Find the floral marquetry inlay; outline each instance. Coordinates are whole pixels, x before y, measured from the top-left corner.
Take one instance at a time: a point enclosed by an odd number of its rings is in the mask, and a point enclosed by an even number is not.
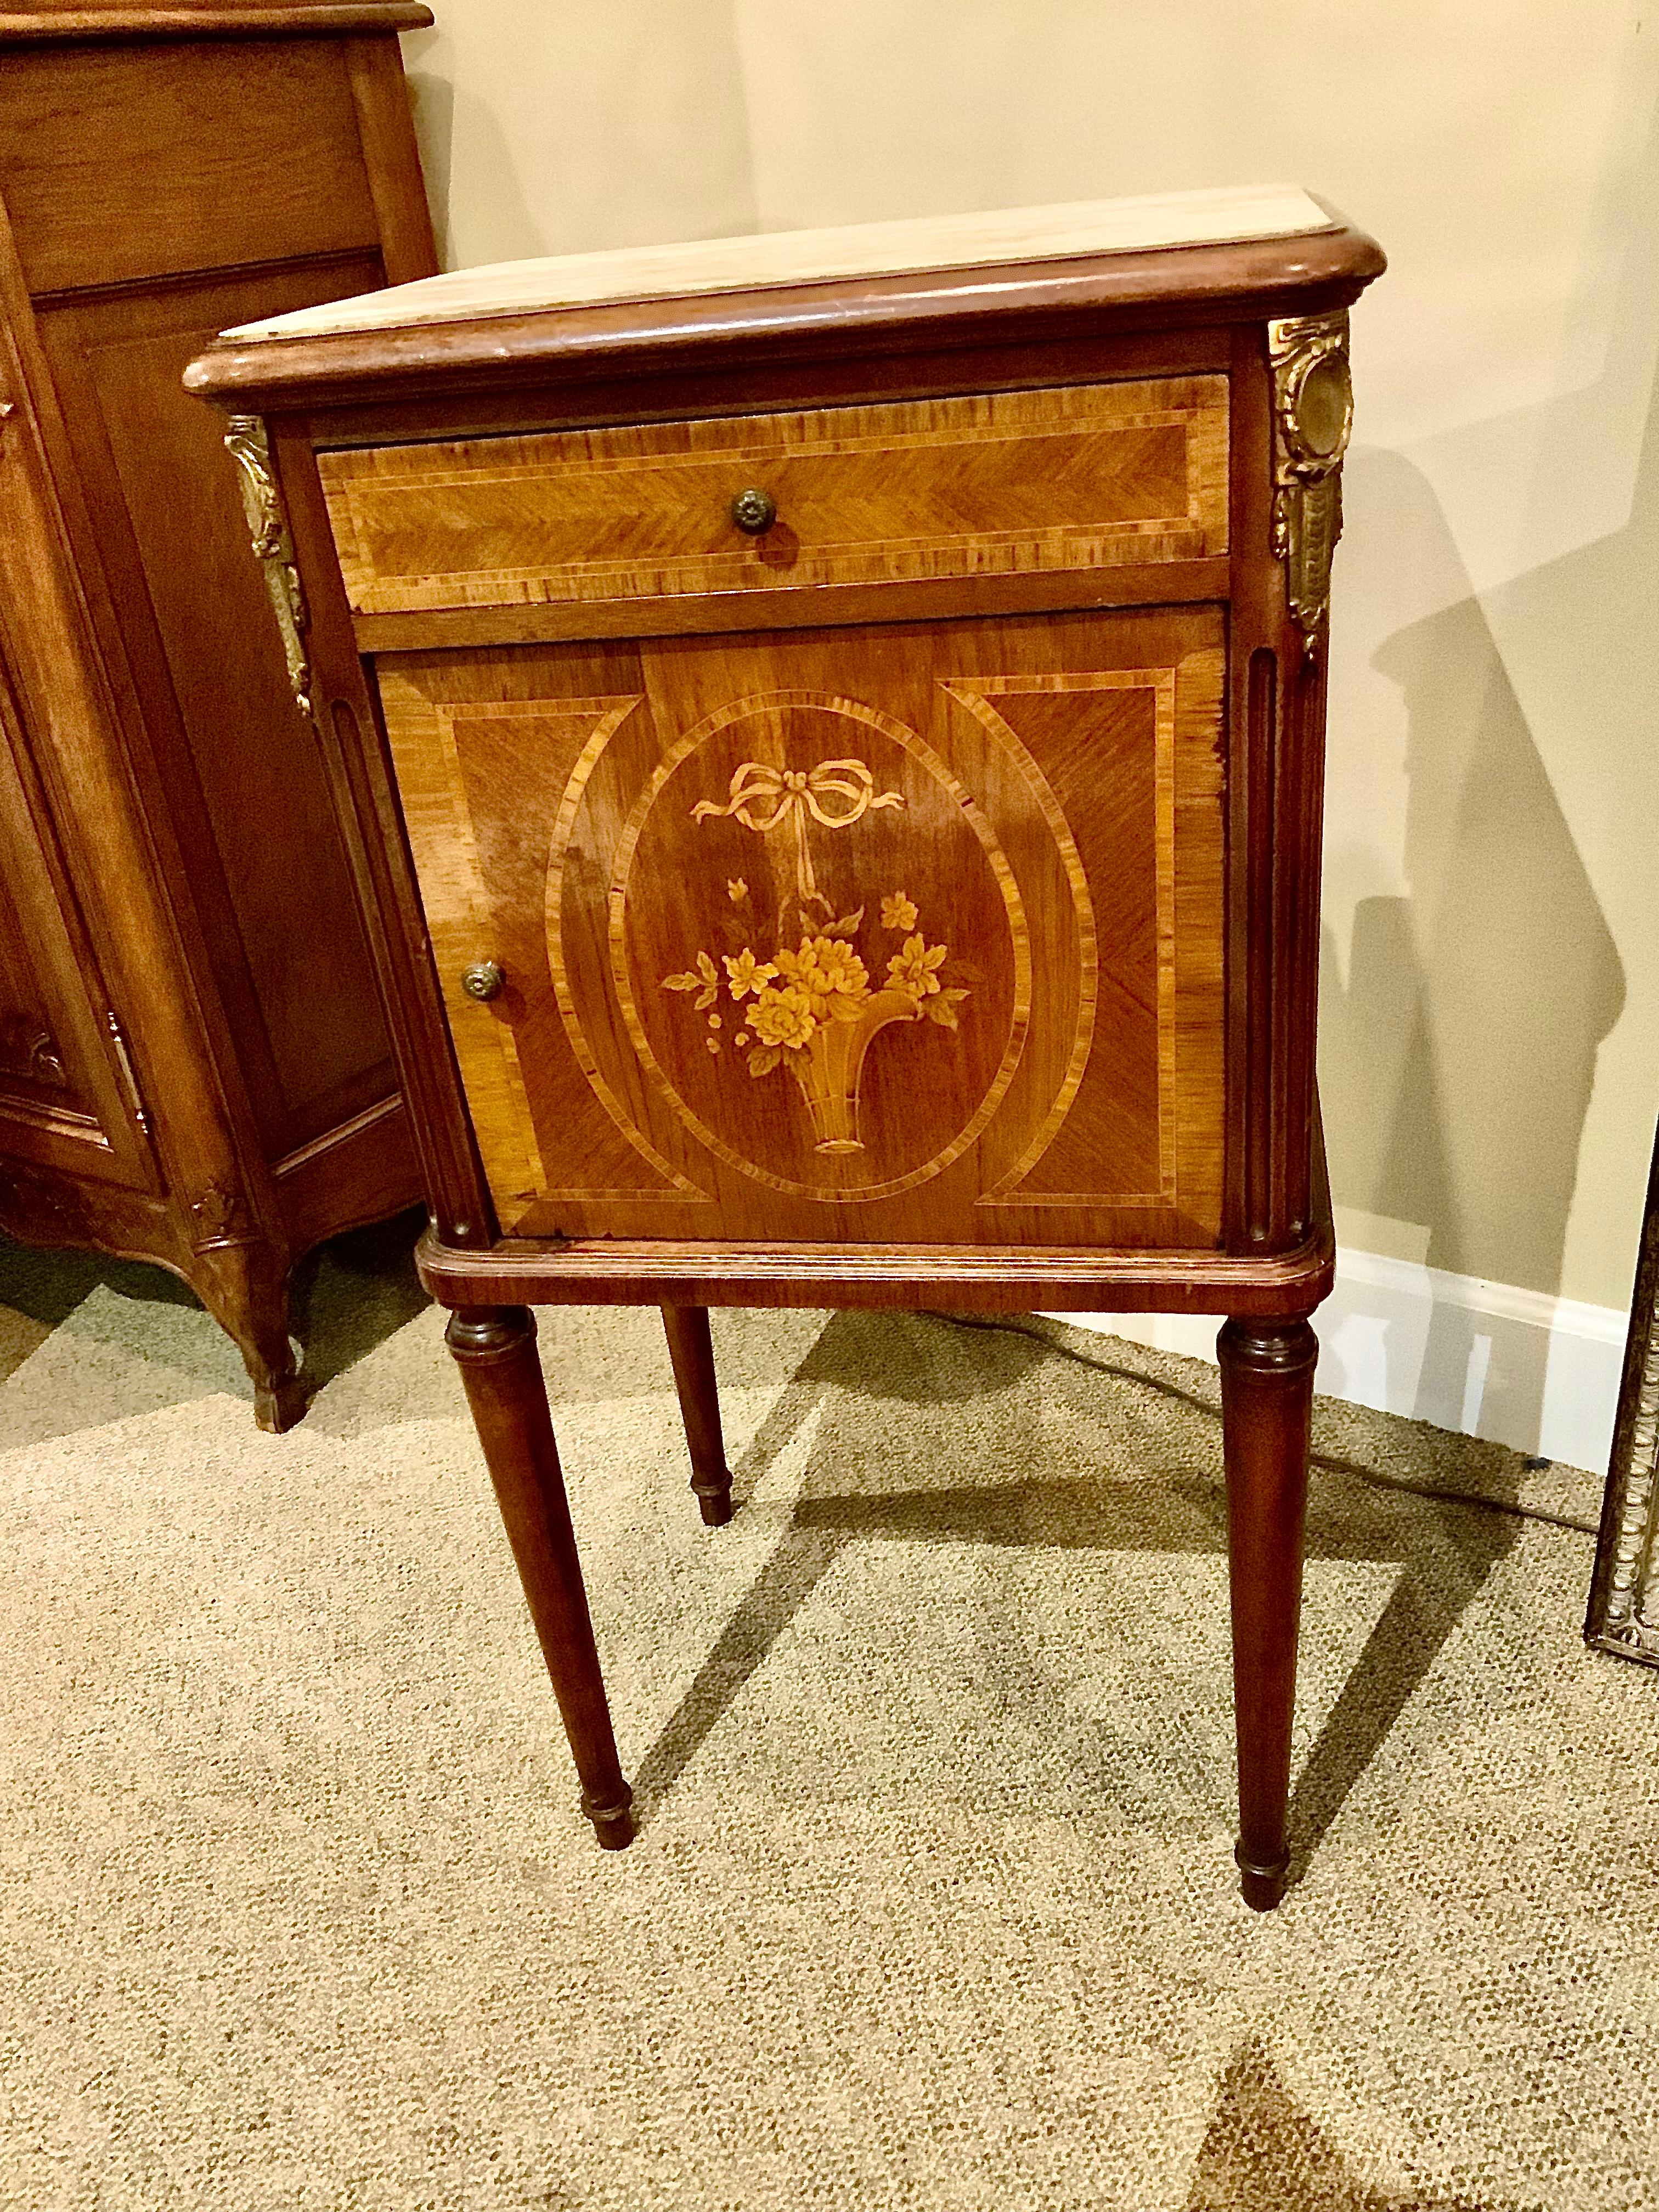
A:
[[[764,959],[747,943],[736,955],[721,954],[730,997],[742,1005],[745,1029],[738,1034],[750,1076],[762,1079],[785,1066],[799,1082],[811,1116],[815,1150],[832,1157],[864,1152],[858,1127],[859,1085],[866,1053],[878,1035],[893,1023],[925,1018],[954,1030],[966,988],[943,985],[939,973],[949,949],[913,934],[887,959],[884,979],[876,986],[857,946],[866,908],[839,917],[817,884],[809,828],[848,830],[873,810],[902,809],[906,802],[898,790],[880,790],[869,764],[856,757],[836,757],[804,767],[744,759],[732,774],[726,804],[700,799],[690,809],[692,821],[731,818],[763,837],[781,831],[793,851],[793,881],[781,902],[780,939],[784,915],[793,905],[803,927],[797,944],[780,941]],[[712,954],[700,949],[693,969],[663,978],[665,990],[695,995],[693,1012],[705,1012],[719,998],[720,976]],[[913,929],[919,915],[915,903],[899,890],[883,901],[882,922],[887,929]],[[746,884],[728,879],[727,895],[736,902],[747,896]],[[704,1048],[718,1056],[720,1042],[708,1038]]]
[[[611,890],[613,976],[641,1061],[685,1127],[726,1163],[778,1188],[861,1201],[936,1174],[972,1141],[1018,1067],[1029,1019],[1029,933],[1017,880],[988,818],[914,728],[869,705],[830,693],[775,692],[734,702],[694,726],[669,752],[637,799],[622,840]]]
[[[860,908],[793,946],[781,945],[763,962],[747,944],[736,956],[721,955],[730,998],[740,1003],[745,1028],[736,1040],[755,1079],[786,1066],[799,1083],[810,1111],[817,1152],[835,1155],[862,1152],[857,1115],[860,1078],[866,1052],[878,1033],[895,1022],[924,1019],[953,1031],[958,1025],[957,1009],[970,994],[940,980],[949,948],[913,933],[887,960],[884,981],[872,987],[869,968],[854,947],[866,911]],[[695,995],[696,1011],[715,1004],[720,981],[711,955],[700,950],[694,969],[664,978],[664,988]],[[917,918],[917,907],[901,891],[882,902],[886,928],[910,927]]]

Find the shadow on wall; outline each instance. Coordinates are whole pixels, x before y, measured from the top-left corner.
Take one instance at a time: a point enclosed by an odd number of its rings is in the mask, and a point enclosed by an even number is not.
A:
[[[511,149],[495,116],[487,103],[468,94],[458,97],[453,83],[433,71],[408,72],[417,142],[441,268],[465,265],[467,256],[458,261],[452,235],[451,209],[455,146],[460,143],[469,173],[488,178],[493,259],[534,258],[556,249],[549,246],[515,174]]]
[[[1491,421],[1445,428],[1425,442],[1424,459],[1437,477],[1514,494],[1513,542],[1563,543],[1560,525],[1610,512],[1617,526],[1476,599],[1430,482],[1404,457],[1360,451],[1347,471],[1356,529],[1340,556],[1341,598],[1373,617],[1371,665],[1398,687],[1408,725],[1404,869],[1410,896],[1370,898],[1358,906],[1346,986],[1326,945],[1322,1069],[1338,1201],[1427,1228],[1430,1266],[1523,1289],[1532,1300],[1476,1295],[1479,1317],[1396,1283],[1395,1339],[1390,1346],[1389,1407],[1454,1425],[1474,1406],[1482,1433],[1519,1442],[1530,1404],[1535,1438],[1595,1429],[1592,1399],[1610,1430],[1619,1354],[1591,1308],[1556,1316],[1571,1213],[1576,1294],[1619,1306],[1627,1295],[1655,1109],[1653,986],[1638,899],[1659,834],[1659,626],[1653,620],[1652,578],[1659,561],[1659,270],[1650,245],[1659,207],[1659,109],[1641,148],[1608,163],[1607,216],[1627,241],[1613,297],[1606,299],[1593,252],[1569,328],[1572,361],[1585,331],[1606,331],[1595,379]],[[1626,1005],[1626,975],[1519,700],[1539,719],[1547,759],[1571,784],[1570,806],[1595,839],[1596,880],[1618,890],[1617,927],[1637,967],[1616,1054],[1599,1053]],[[1508,1394],[1511,1419],[1489,1420],[1493,1399]]]
[[[448,212],[453,170],[455,98],[453,84],[434,72],[406,65],[405,73],[422,177],[431,215],[440,268],[451,268]],[[426,41],[416,33],[405,43],[406,58],[411,55],[417,40]]]
[[[1429,1265],[1555,1291],[1597,1049],[1623,1007],[1624,975],[1615,947],[1481,609],[1462,578],[1465,597],[1389,637],[1372,663],[1401,689],[1409,723],[1405,866],[1412,896],[1364,900],[1357,910],[1347,990],[1334,994],[1328,1011],[1343,1043],[1337,1087],[1344,1169],[1370,1193],[1370,1211],[1431,1224]],[[1416,558],[1456,559],[1434,494],[1407,461],[1379,455],[1371,465],[1392,474],[1389,501]],[[1385,1066],[1395,1075],[1392,1104],[1376,1113],[1376,1075]]]
[[[1617,951],[1494,641],[1428,482],[1399,454],[1358,456],[1359,499],[1389,513],[1392,548],[1408,545],[1418,570],[1444,580],[1443,607],[1389,636],[1371,664],[1401,688],[1408,722],[1405,869],[1410,896],[1371,896],[1357,906],[1346,986],[1327,931],[1321,976],[1322,1093],[1340,1200],[1374,1214],[1429,1225],[1428,1265],[1547,1293],[1556,1292],[1598,1048],[1623,1009],[1626,981]],[[1505,1399],[1504,1435],[1536,1427],[1542,1409],[1547,1339],[1535,1328],[1497,1352],[1470,1312],[1436,1306],[1422,1346],[1414,1412],[1451,1425],[1492,1393]]]

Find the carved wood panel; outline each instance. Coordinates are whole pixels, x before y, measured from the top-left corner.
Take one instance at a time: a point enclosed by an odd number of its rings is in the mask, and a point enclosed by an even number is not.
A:
[[[1218,1236],[1222,1145],[1222,622],[1214,608],[383,658],[378,676],[409,831],[461,1069],[502,1226],[508,1232],[1201,1247]],[[470,997],[465,973],[488,962],[502,973],[497,996]]]
[[[698,594],[1064,570],[1201,557],[1227,550],[1227,386],[1222,377],[1188,377],[634,427],[325,453],[318,459],[348,594],[359,614]],[[733,498],[752,487],[776,505],[773,526],[749,537],[732,520]]]
[[[204,916],[216,975],[267,1146],[278,1157],[291,1152],[385,1097],[395,1083],[354,891],[319,758],[289,690],[283,652],[248,535],[220,419],[182,391],[181,372],[204,336],[261,302],[309,300],[380,281],[378,256],[170,286],[152,295],[75,300],[44,311],[40,325],[95,522],[98,556],[111,578],[122,644],[140,679],[169,810],[188,851],[191,895]],[[295,908],[295,855],[304,855],[306,898]]]
[[[380,226],[362,149],[347,58],[337,40],[196,41],[185,52],[111,44],[58,46],[43,64],[8,55],[0,79],[0,181],[30,289],[36,295],[374,246]],[[49,67],[53,96],[42,98],[42,75]]]

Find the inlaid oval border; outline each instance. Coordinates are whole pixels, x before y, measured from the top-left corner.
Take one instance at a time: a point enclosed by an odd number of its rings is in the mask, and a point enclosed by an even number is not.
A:
[[[1030,932],[1020,890],[1002,847],[976,801],[921,735],[879,710],[837,695],[784,689],[750,695],[719,708],[681,737],[663,757],[635,801],[614,853],[608,904],[612,981],[631,1042],[652,1085],[684,1127],[718,1158],[751,1179],[787,1195],[826,1204],[866,1203],[893,1197],[930,1180],[954,1163],[977,1140],[1002,1102],[1019,1066],[1030,1027],[1032,991]],[[628,975],[623,927],[629,878],[644,822],[666,782],[681,763],[720,730],[758,713],[790,706],[837,713],[874,729],[913,757],[957,805],[984,851],[1008,915],[1014,958],[1014,991],[1008,1041],[1000,1063],[977,1109],[957,1135],[929,1160],[904,1175],[876,1185],[828,1190],[775,1175],[744,1157],[704,1122],[681,1097],[656,1060],[638,1013]]]

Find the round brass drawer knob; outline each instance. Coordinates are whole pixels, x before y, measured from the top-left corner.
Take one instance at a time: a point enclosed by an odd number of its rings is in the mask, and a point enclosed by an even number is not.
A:
[[[475,1000],[486,1002],[495,1000],[503,989],[505,979],[501,967],[495,960],[485,960],[471,964],[464,969],[460,979],[463,990]]]
[[[731,514],[733,524],[746,534],[759,535],[769,530],[776,520],[776,504],[767,492],[757,486],[741,490],[732,501]]]

